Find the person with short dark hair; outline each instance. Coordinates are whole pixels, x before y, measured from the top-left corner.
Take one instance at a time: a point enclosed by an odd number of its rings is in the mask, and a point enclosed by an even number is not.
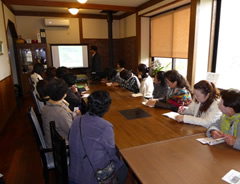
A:
[[[209,137],[213,137],[214,139],[223,138],[228,145],[233,146],[233,148],[240,150],[240,90],[234,89],[230,89],[228,90],[223,90],[221,93],[221,100],[219,104],[219,108],[222,112],[223,113],[222,117],[207,130],[206,135]]]
[[[33,83],[35,87],[36,85],[39,80],[43,80],[42,74],[44,73],[44,66],[40,63],[35,63],[33,69],[31,76],[31,80]]]
[[[164,74],[164,71],[160,71],[156,73],[154,79],[154,83],[153,98],[156,99],[164,99],[168,93],[169,89],[169,88],[166,81]]]
[[[58,67],[56,70],[56,77],[60,79],[63,79],[63,76],[69,72],[67,67],[63,66],[62,67]]]
[[[47,93],[47,88],[46,90],[48,82],[47,80],[41,80],[37,83],[36,88],[37,92],[39,96],[39,97],[41,100],[46,102],[49,98],[48,94]]]
[[[125,69],[120,72],[120,76],[124,81],[119,84],[120,87],[123,87],[130,91],[135,92],[133,93],[138,93],[139,91],[140,86],[140,82],[138,78],[130,71],[126,69]]]
[[[47,94],[48,94],[50,98],[45,105],[42,110],[42,117],[44,133],[45,134],[44,136],[47,148],[52,148],[50,132],[50,128],[49,124],[51,121],[55,121],[56,129],[59,134],[67,140],[68,140],[69,129],[70,129],[72,122],[73,118],[73,114],[71,110],[64,104],[64,99],[66,95],[68,88],[66,83],[61,79],[51,79],[53,80],[49,81],[46,87]]]
[[[116,154],[117,150],[115,145],[114,136],[113,125],[109,122],[102,118],[107,111],[109,110],[111,102],[111,98],[107,91],[94,91],[88,98],[87,106],[87,110],[86,114],[76,118],[73,122],[70,132],[69,140],[70,152],[69,180],[69,184],[97,184],[98,182],[94,172],[98,169],[102,169],[109,165],[110,161],[113,160],[116,171],[116,175],[118,179],[118,183],[121,184],[125,183],[128,171],[126,166],[123,161],[119,160],[118,156]]]
[[[69,106],[70,110],[74,111],[74,107],[78,107],[82,114],[85,110],[85,103],[81,97],[81,95],[76,85],[75,84],[77,78],[76,75],[75,75],[71,73],[68,73],[64,75],[63,78],[67,84],[68,85],[67,96],[66,95],[65,99],[69,104]]]
[[[99,54],[98,53],[98,48],[95,46],[91,46],[90,48],[90,52],[92,55],[91,73],[91,79],[94,80],[100,80],[102,75],[102,67],[101,58]]]
[[[46,76],[46,80],[49,81],[54,78],[56,78],[56,70],[58,70],[54,67],[48,67],[46,70],[46,74],[45,72]]]
[[[178,122],[182,122],[197,125],[203,126],[207,128],[208,128],[219,119],[221,118],[222,114],[218,107],[219,100],[220,96],[220,92],[219,91],[215,86],[214,84],[205,80],[202,80],[197,83],[194,86],[193,95],[194,93],[195,100],[191,102],[191,103],[188,107],[180,106],[178,110],[178,111],[181,115],[176,116],[175,118]]]
[[[150,98],[152,98],[153,90],[154,90],[153,81],[151,77],[148,73],[149,73],[149,68],[144,64],[139,64],[138,67],[138,73],[141,77],[142,80],[140,86],[140,90],[139,90],[141,94],[145,97]]]

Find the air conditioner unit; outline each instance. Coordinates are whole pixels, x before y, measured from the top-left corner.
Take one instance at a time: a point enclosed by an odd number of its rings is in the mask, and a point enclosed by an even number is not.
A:
[[[69,20],[70,19],[46,19],[44,20],[45,22],[45,26],[58,27],[69,27],[69,23],[70,25]]]

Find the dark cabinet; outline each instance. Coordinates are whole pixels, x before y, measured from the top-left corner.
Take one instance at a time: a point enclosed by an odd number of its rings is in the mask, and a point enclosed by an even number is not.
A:
[[[47,44],[41,44],[35,43],[37,44],[17,44],[18,62],[18,68],[20,76],[20,81],[24,97],[25,96],[30,95],[31,86],[29,80],[29,78],[33,70],[33,68],[34,64],[38,62],[41,63],[47,68]]]

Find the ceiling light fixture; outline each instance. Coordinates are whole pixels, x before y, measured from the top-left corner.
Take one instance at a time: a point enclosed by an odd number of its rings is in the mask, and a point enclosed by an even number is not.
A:
[[[77,0],[79,3],[83,4],[87,2],[87,0]]]
[[[75,8],[69,8],[68,10],[72,15],[76,15],[79,11],[79,9]]]

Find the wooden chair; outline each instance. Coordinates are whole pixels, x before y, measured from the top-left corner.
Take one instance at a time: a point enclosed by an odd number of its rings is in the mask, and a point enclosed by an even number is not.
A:
[[[61,135],[60,136],[56,130],[54,121],[51,121],[50,124],[50,128],[52,143],[53,155],[54,159],[55,169],[56,183],[59,184],[68,184],[68,165],[66,148],[65,139]]]
[[[30,120],[35,137],[37,142],[40,153],[42,163],[44,179],[45,179],[45,183],[48,184],[49,182],[49,178],[48,171],[54,169],[55,167],[53,159],[52,150],[52,149],[46,147],[46,146],[42,131],[40,127],[40,125],[36,115],[32,107],[29,107],[28,114],[28,116]]]
[[[44,133],[42,125],[41,111],[45,104],[42,102],[38,100],[37,95],[36,89],[32,89],[31,92],[31,93],[33,99],[36,112],[36,115],[40,124],[41,130],[42,128],[43,136],[44,134]]]

